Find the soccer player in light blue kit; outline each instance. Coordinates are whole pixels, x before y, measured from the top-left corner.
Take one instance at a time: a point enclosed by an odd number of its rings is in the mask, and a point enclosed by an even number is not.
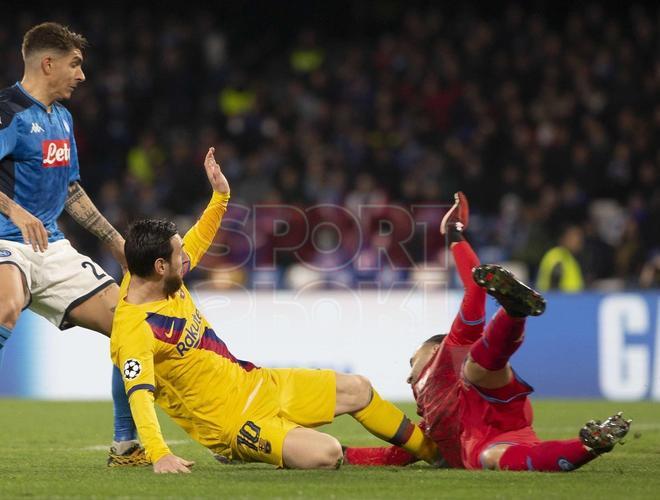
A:
[[[25,35],[22,47],[25,71],[21,82],[0,91],[0,297],[0,350],[10,338],[22,309],[29,308],[63,330],[73,326],[81,326],[110,336],[114,311],[118,298],[118,285],[100,266],[74,249],[57,226],[57,219],[63,210],[107,245],[112,253],[125,270],[124,239],[99,212],[81,186],[72,115],[58,101],[69,98],[76,86],[85,81],[82,66],[86,38],[57,23],[44,23],[30,29]],[[136,436],[135,428],[119,371],[115,366],[112,379],[115,414],[115,433],[107,465],[142,465],[148,463]]]

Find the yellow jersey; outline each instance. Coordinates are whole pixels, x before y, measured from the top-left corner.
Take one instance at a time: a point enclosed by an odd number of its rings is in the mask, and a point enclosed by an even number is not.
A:
[[[148,457],[154,462],[170,452],[162,437],[153,406],[154,399],[190,436],[211,449],[227,443],[235,423],[232,417],[240,413],[250,396],[261,383],[262,370],[251,363],[239,360],[233,356],[197,307],[185,285],[168,299],[133,305],[125,300],[132,276],[126,273],[120,287],[120,296],[114,317],[111,341],[111,360],[122,372],[132,412]],[[227,206],[229,195],[214,194],[212,200],[199,221],[183,238],[183,249],[190,260],[188,270],[195,267],[212,242]]]

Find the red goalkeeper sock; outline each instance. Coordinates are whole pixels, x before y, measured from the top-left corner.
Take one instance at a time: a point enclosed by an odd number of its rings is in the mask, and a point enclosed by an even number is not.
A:
[[[482,337],[472,347],[470,351],[470,355],[475,362],[484,368],[492,371],[499,370],[505,367],[509,359],[516,351],[522,343],[522,337],[524,330],[525,322],[525,318],[515,318],[508,315],[503,308],[500,308],[488,325]]]
[[[475,284],[472,278],[472,269],[480,264],[479,259],[470,245],[467,241],[462,241],[451,245],[451,251],[460,277],[462,282],[463,286],[467,288],[473,286],[480,289],[482,288]]]
[[[594,459],[597,455],[586,449],[580,440],[576,439],[557,441],[545,441],[534,445],[520,444],[509,446],[499,460],[499,466],[500,470],[553,472],[570,471],[580,467]]]
[[[367,447],[357,448],[346,448],[344,454],[346,460],[349,465],[376,466],[404,466],[418,461],[418,458],[399,447],[395,446],[389,447],[377,447],[371,448]]]

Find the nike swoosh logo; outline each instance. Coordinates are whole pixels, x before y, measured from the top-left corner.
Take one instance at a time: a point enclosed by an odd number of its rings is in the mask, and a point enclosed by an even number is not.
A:
[[[172,325],[169,331],[170,332],[165,333],[165,337],[169,339],[173,337],[174,326],[174,322],[173,320]]]

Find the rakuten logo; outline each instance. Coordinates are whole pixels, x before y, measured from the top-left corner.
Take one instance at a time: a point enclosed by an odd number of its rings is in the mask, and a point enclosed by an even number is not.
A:
[[[46,168],[65,166],[70,166],[70,144],[68,139],[63,140],[50,140],[42,141],[42,150],[43,160],[42,165]]]

